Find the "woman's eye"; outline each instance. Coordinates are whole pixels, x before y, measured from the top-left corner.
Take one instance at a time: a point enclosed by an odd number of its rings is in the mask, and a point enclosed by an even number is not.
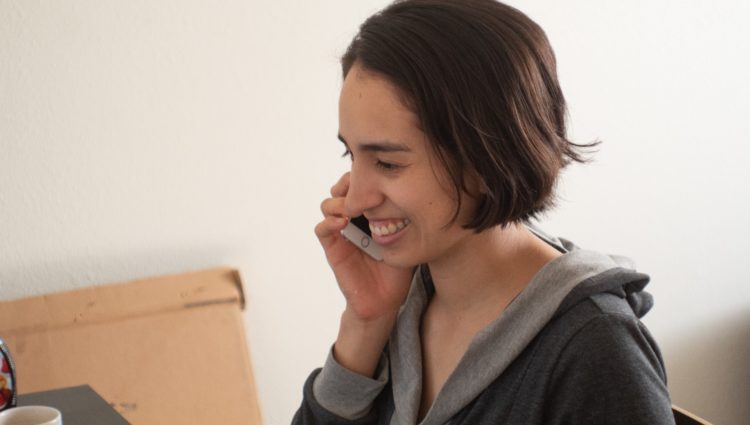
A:
[[[377,167],[385,171],[395,171],[399,169],[399,166],[395,164],[385,162],[378,160],[376,164]]]
[[[351,150],[347,149],[346,149],[344,153],[343,153],[341,157],[343,158],[348,156],[349,157],[353,157]]]

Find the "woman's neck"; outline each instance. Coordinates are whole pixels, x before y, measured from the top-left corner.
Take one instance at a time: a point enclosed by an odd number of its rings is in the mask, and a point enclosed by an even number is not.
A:
[[[537,272],[547,263],[562,254],[534,235],[522,223],[501,228],[498,226],[470,236],[448,256],[429,263],[430,271],[435,288],[435,295],[430,303],[444,311],[458,313],[485,308],[494,311],[498,309],[503,310],[525,287]]]

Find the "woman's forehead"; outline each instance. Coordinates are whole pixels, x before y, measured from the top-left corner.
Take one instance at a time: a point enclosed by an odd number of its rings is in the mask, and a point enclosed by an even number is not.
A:
[[[424,134],[419,127],[419,120],[415,113],[402,102],[402,97],[398,89],[386,79],[370,72],[362,72],[353,67],[343,84],[339,104],[339,135],[351,149],[356,145],[381,145],[386,148],[381,150],[395,150],[416,151],[424,141]]]

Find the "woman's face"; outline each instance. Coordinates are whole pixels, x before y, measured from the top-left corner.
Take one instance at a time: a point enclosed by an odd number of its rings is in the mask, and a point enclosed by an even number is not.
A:
[[[425,134],[420,130],[417,116],[402,103],[397,89],[386,79],[368,71],[355,64],[345,79],[339,101],[339,135],[352,157],[349,189],[345,199],[346,213],[352,217],[364,214],[369,220],[374,240],[384,247],[383,257],[386,264],[403,267],[411,267],[419,264],[440,261],[460,249],[474,233],[462,228],[461,224],[467,223],[476,206],[476,201],[462,193],[462,208],[456,220],[451,222],[457,203],[446,171],[432,152]]]

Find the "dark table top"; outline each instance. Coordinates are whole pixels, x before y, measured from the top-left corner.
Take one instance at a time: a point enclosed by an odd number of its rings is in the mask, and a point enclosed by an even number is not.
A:
[[[68,425],[130,425],[127,421],[111,406],[88,385],[79,386],[19,395],[18,400],[18,406],[31,405],[42,405],[55,407],[62,412],[63,424]]]

